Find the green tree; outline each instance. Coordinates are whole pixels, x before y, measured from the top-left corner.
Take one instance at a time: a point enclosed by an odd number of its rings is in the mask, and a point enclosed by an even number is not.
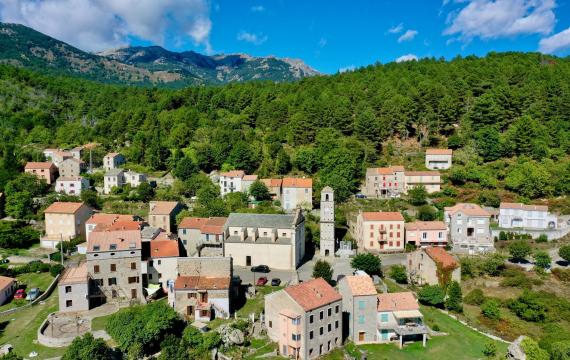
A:
[[[227,159],[227,162],[237,169],[243,169],[246,173],[251,174],[256,170],[259,163],[257,158],[254,152],[248,143],[244,141],[238,141],[233,147]]]
[[[34,210],[32,194],[27,191],[22,191],[20,192],[14,193],[8,196],[6,200],[5,207],[5,212],[7,215],[17,219],[26,219],[30,218],[33,214],[33,208]]]
[[[314,266],[313,271],[313,275],[312,273],[313,278],[322,278],[330,284],[332,284],[333,270],[331,264],[324,260],[317,260],[317,261]]]
[[[511,257],[514,261],[521,262],[525,260],[527,256],[531,254],[532,250],[532,249],[529,243],[523,240],[518,240],[516,241],[515,241],[509,245],[509,252],[511,256]]]
[[[494,358],[496,354],[497,350],[497,347],[495,343],[490,341],[484,344],[483,354],[487,357],[490,358]]]
[[[419,207],[418,210],[417,218],[422,221],[431,221],[436,220],[437,216],[437,213],[435,209],[431,206],[426,204]]]
[[[80,199],[83,202],[88,206],[94,209],[100,209],[101,207],[101,203],[97,193],[95,190],[87,189],[81,191]]]
[[[484,127],[477,131],[474,135],[475,140],[477,145],[477,149],[479,154],[484,160],[488,161],[492,161],[496,160],[501,157],[502,153],[501,142],[501,137],[499,131],[494,127]]]
[[[481,305],[485,301],[485,297],[483,292],[480,288],[476,288],[472,290],[464,297],[463,301],[467,304],[472,305]]]
[[[441,287],[437,285],[427,285],[423,287],[418,291],[418,299],[421,303],[437,307],[440,307],[444,305],[445,293]]]
[[[526,359],[531,360],[550,360],[551,358],[546,350],[540,348],[536,341],[530,338],[526,337],[521,342],[521,347],[525,353]]]
[[[103,339],[95,339],[91,333],[88,333],[81,337],[76,337],[71,344],[66,350],[61,360],[106,360],[112,357],[112,352]]]
[[[181,160],[178,161],[174,168],[173,173],[177,178],[182,179],[188,179],[198,172],[199,169],[195,162],[188,156],[184,156]]]
[[[542,322],[546,317],[546,306],[543,301],[543,300],[539,298],[537,294],[529,290],[525,290],[517,299],[511,300],[508,302],[508,306],[511,311],[515,313],[518,317],[526,321],[533,322]]]
[[[155,192],[153,188],[149,183],[145,181],[140,184],[136,189],[137,197],[140,201],[147,202],[148,202],[153,199]]]
[[[570,262],[570,245],[564,245],[560,247],[558,252],[559,256],[567,262]]]
[[[413,205],[417,206],[422,205],[426,203],[426,199],[428,194],[426,188],[422,185],[418,186],[415,186],[408,190],[408,196],[409,202]]]
[[[306,173],[311,174],[315,173],[318,169],[319,165],[319,159],[316,154],[315,149],[311,147],[300,147],[295,154],[294,160],[293,161],[293,165],[298,169]]]
[[[390,268],[390,277],[400,284],[405,284],[408,282],[408,278],[406,268],[404,265],[395,265]]]
[[[551,360],[570,360],[570,340],[567,340],[563,341],[559,341],[552,344],[552,347],[550,352]]]
[[[550,267],[552,260],[548,253],[544,251],[536,251],[534,255],[533,255],[535,263],[535,266],[540,267],[538,268],[546,269]]]
[[[352,258],[351,263],[352,268],[366,272],[369,275],[382,275],[381,265],[381,261],[379,257],[373,254],[369,253],[360,253]]]
[[[551,176],[544,166],[534,161],[525,161],[512,167],[505,179],[505,187],[529,198],[536,198],[550,194],[552,191]]]
[[[463,312],[462,297],[462,291],[460,286],[457,281],[452,281],[449,286],[447,290],[447,297],[445,301],[445,305],[447,309],[452,311],[459,312]]]
[[[501,316],[500,305],[498,301],[494,299],[488,299],[482,304],[481,309],[482,315],[490,319],[494,320],[498,320]]]
[[[282,151],[279,151],[275,160],[274,171],[278,174],[288,174],[291,169],[291,161],[289,156],[284,150],[280,150]]]
[[[271,200],[271,196],[269,190],[266,185],[262,182],[258,180],[256,180],[250,185],[249,190],[250,195],[254,197],[257,201],[262,201]]]

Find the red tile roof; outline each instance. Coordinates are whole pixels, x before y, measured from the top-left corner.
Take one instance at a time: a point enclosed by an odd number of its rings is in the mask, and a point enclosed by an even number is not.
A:
[[[86,224],[99,224],[110,225],[118,221],[134,221],[134,215],[115,214],[99,213],[94,213],[86,222]]]
[[[112,158],[117,156],[121,154],[116,152],[115,152],[111,152],[106,155],[104,156],[107,158]]]
[[[392,175],[396,172],[404,172],[404,168],[405,167],[397,165],[399,166],[384,167],[376,168],[368,168],[367,171],[367,175]]]
[[[244,175],[243,178],[244,181],[254,181],[258,179],[258,175]]]
[[[446,230],[446,226],[444,222],[440,221],[417,221],[410,223],[406,223],[405,226],[406,230],[414,231],[419,230]]]
[[[451,149],[438,149],[433,148],[429,149],[426,149],[426,154],[429,155],[452,155],[453,150]]]
[[[362,217],[364,221],[404,221],[404,219],[402,215],[398,212],[362,212]]]
[[[291,188],[312,188],[313,183],[311,178],[292,178],[288,177],[282,179],[282,187],[287,188],[287,187]]]
[[[341,295],[329,284],[323,278],[318,278],[304,282],[298,285],[291,286],[284,289],[290,297],[306,311],[310,311],[317,308],[342,300]]]
[[[503,209],[519,209],[533,211],[548,211],[548,206],[540,205],[528,205],[520,203],[511,203],[501,202],[500,204],[500,208]]]
[[[152,258],[167,257],[179,257],[179,248],[177,240],[153,240],[149,242],[151,251],[150,255]]]
[[[436,171],[407,171],[403,174],[405,174],[405,176],[441,176],[440,172]]]
[[[381,312],[394,311],[417,310],[419,309],[419,305],[417,301],[412,292],[402,292],[398,293],[388,293],[378,294],[378,300],[377,311]]]
[[[222,172],[221,171],[220,176],[231,177],[237,177],[242,178],[245,174],[246,173],[242,170],[232,170],[227,172]]]
[[[7,286],[16,280],[16,279],[10,277],[2,276],[0,274],[0,290],[2,290]]]
[[[223,289],[221,290],[229,289],[230,285],[230,277],[212,277],[190,276],[179,276],[176,280],[174,286],[174,290],[210,290]]]
[[[89,238],[87,250],[88,252],[129,250],[141,249],[141,230],[124,230],[122,231],[102,231],[92,232]],[[116,249],[111,249],[111,245],[115,245]],[[99,250],[94,250],[95,246],[99,246]]]
[[[228,218],[224,217],[211,217],[213,218],[209,218],[205,225],[201,228],[202,233],[207,234],[222,234],[224,226]]]
[[[44,213],[53,213],[72,214],[79,210],[84,204],[81,202],[54,202],[54,203],[50,205],[47,209],[44,210]]]
[[[454,257],[447,252],[443,248],[439,247],[428,247],[423,249],[427,254],[433,261],[439,264],[445,269],[454,269],[458,267],[458,264]]]
[[[87,264],[86,262],[81,262],[78,266],[70,267],[66,268],[61,277],[58,283],[60,285],[74,284],[83,283],[87,283],[88,279]]]
[[[204,224],[208,221],[208,218],[196,217],[184,217],[178,226],[179,229],[201,229]]]
[[[150,204],[150,209],[149,214],[158,215],[164,215],[171,214],[178,205],[179,203],[175,201],[151,201]]]
[[[351,290],[352,296],[357,296],[376,295],[377,291],[374,285],[371,277],[367,276],[345,276],[344,278],[348,285]]]
[[[488,217],[491,215],[487,211],[480,207],[479,205],[470,203],[459,203],[451,207],[445,207],[444,210],[453,214],[458,213],[456,212],[461,212],[467,215],[474,216],[484,216]]]
[[[25,166],[25,169],[49,169],[56,166],[51,162],[27,162]]]
[[[117,220],[112,224],[105,227],[106,232],[107,231],[126,230],[141,230],[143,226],[144,223],[142,221],[126,220]]]

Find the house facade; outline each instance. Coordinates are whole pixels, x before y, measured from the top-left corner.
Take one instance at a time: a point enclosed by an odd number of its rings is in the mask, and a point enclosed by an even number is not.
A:
[[[364,192],[366,196],[376,198],[390,198],[399,197],[402,192],[404,192],[405,185],[404,166],[393,166],[392,167],[374,168],[368,168],[366,172],[366,176]]]
[[[17,285],[16,280],[15,278],[8,277],[0,275],[0,306],[7,302],[12,296],[16,290],[17,289]]]
[[[242,180],[246,173],[242,170],[233,170],[226,172],[221,172],[219,175],[219,184],[222,197],[223,196],[229,193],[238,191],[241,192],[243,191],[242,184]]]
[[[410,283],[420,285],[438,285],[442,286],[447,285],[441,282],[445,279],[439,279],[445,275],[439,272],[449,272],[450,276],[446,281],[455,281],[460,282],[461,278],[461,272],[459,262],[450,254],[441,247],[428,247],[416,250],[407,254],[407,271]]]
[[[338,283],[338,289],[342,297],[342,299],[345,327],[349,339],[356,344],[374,343],[377,342],[377,325],[375,320],[377,312],[377,291],[370,276],[364,275],[358,276],[346,276],[341,278]]]
[[[129,171],[124,172],[124,184],[128,184],[132,187],[137,187],[142,183],[147,181],[147,178],[145,174],[139,173],[133,171],[127,170]]]
[[[60,177],[78,177],[83,169],[84,165],[84,162],[80,160],[73,157],[64,159],[59,165],[58,169]]]
[[[246,193],[249,191],[249,187],[258,179],[258,175],[244,175],[242,178],[242,192]]]
[[[58,243],[62,240],[67,241],[76,238],[80,238],[85,236],[85,223],[92,214],[92,209],[83,203],[77,202],[55,202],[44,211],[45,221],[45,233],[40,239],[41,246],[45,248],[55,248]]]
[[[115,187],[119,188],[123,186],[125,182],[124,175],[124,170],[116,168],[109,170],[105,173],[104,178],[104,194],[110,194],[113,188]]]
[[[59,305],[59,312],[70,312],[85,311],[90,309],[90,304],[89,300],[90,288],[87,266],[87,262],[81,262],[80,264],[67,267],[62,274],[58,283]]]
[[[177,259],[181,254],[179,243],[178,239],[157,239],[148,242],[150,253],[146,261],[147,265],[146,275],[148,283],[160,285],[166,293],[168,290],[168,285],[169,281],[175,281],[177,277]]]
[[[269,178],[265,179],[260,179],[260,180],[268,189],[272,198],[272,200],[277,200],[281,201],[282,189],[282,185],[283,179],[277,178]]]
[[[469,203],[459,203],[452,207],[444,207],[444,217],[454,252],[462,252],[472,254],[494,251],[494,244],[490,229],[490,214],[478,205]]]
[[[435,149],[426,149],[425,156],[425,165],[427,169],[434,170],[442,169],[444,170],[449,169],[452,165],[452,159],[453,149]]]
[[[271,268],[285,270],[295,270],[300,264],[305,254],[305,219],[300,209],[291,214],[264,214],[234,213],[230,214],[224,226],[224,235],[223,254],[227,257],[233,257],[235,265],[246,266],[267,265]]]
[[[424,186],[426,190],[429,194],[441,191],[441,174],[437,171],[405,171],[405,194],[411,189],[418,186]]]
[[[57,168],[54,163],[50,162],[27,162],[24,171],[29,174],[36,176],[37,178],[45,180],[47,184],[52,184],[55,180],[57,173]]]
[[[380,252],[392,252],[403,251],[405,247],[405,237],[404,217],[398,212],[364,212],[360,211],[356,219],[355,236],[359,248],[367,251]]]
[[[148,222],[150,226],[160,228],[168,232],[176,232],[176,215],[182,210],[182,206],[179,202],[173,201],[151,201],[149,204],[150,208],[149,211]]]
[[[271,293],[265,297],[265,323],[268,337],[279,344],[278,350],[279,355],[296,359],[315,359],[342,345],[342,296],[322,278],[318,278]]]
[[[281,200],[282,208],[287,211],[292,211],[298,208],[301,208],[305,210],[312,210],[312,179],[308,178],[292,178],[288,177],[282,179],[282,193]]]
[[[85,223],[85,235],[86,241],[89,241],[90,234],[97,228],[103,230],[116,223],[121,223],[129,221],[137,221],[141,219],[133,215],[116,214],[100,213],[93,213]]]
[[[427,328],[423,322],[423,316],[419,310],[419,305],[412,292],[402,292],[398,293],[388,293],[378,294],[377,317],[377,322],[378,330],[377,337],[379,343],[398,342],[401,349],[403,346],[404,342],[411,340],[421,340],[425,348],[427,336]]]
[[[118,168],[126,162],[126,161],[123,155],[119,153],[115,152],[111,152],[104,156],[103,161],[103,166],[105,170],[110,170]]]
[[[534,229],[556,229],[557,225],[557,216],[554,215],[548,212],[548,206],[534,205],[527,205],[519,203],[506,203],[504,202],[500,204],[499,213],[499,227],[507,229],[519,228]]]
[[[223,256],[224,225],[228,219],[224,217],[213,217],[207,218],[191,217],[187,217],[182,220],[178,226],[178,236],[186,250],[188,256]]]
[[[81,195],[81,192],[89,188],[89,181],[81,176],[75,176],[65,177],[61,176],[56,180],[55,191],[57,192],[64,193],[68,195],[77,196]]]
[[[405,234],[406,242],[414,245],[418,247],[436,246],[445,247],[448,242],[448,233],[446,224],[441,221],[417,221],[405,224]]]

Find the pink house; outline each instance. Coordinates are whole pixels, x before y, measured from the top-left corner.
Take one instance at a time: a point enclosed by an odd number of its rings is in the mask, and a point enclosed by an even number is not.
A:
[[[418,247],[437,246],[445,247],[447,244],[447,229],[445,223],[441,221],[417,221],[415,222],[405,224],[406,242],[414,244]]]
[[[404,241],[405,229],[403,216],[398,212],[360,212],[357,217],[355,233],[359,248],[371,251],[384,252],[403,251],[405,246]]]

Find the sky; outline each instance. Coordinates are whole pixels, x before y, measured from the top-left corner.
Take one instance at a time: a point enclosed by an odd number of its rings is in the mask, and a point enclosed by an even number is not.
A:
[[[124,0],[0,0],[0,21],[23,24],[84,50],[93,52],[129,45],[159,45],[173,51],[191,50],[205,54],[244,53],[256,56],[275,56],[301,59],[310,66],[323,73],[346,71],[378,62],[384,63],[430,57],[450,59],[458,55],[484,55],[491,51],[535,51],[562,56],[570,56],[570,0],[425,0],[405,1],[357,0],[350,1],[330,0]]]

